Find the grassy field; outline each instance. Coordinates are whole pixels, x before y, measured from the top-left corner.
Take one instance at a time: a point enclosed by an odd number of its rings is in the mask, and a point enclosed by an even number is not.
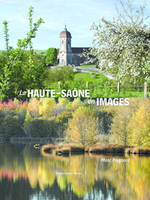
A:
[[[60,84],[58,84],[58,82],[59,78],[56,78],[56,80],[51,80],[52,75],[54,78],[55,74],[51,74],[50,69],[48,69],[49,77],[45,82],[45,87],[49,88],[54,89],[57,91],[59,91],[63,89],[69,90],[69,89],[73,90],[74,88],[79,89],[87,89],[87,87],[90,91],[90,95],[92,98],[97,97],[144,97],[144,87],[121,86],[119,95],[117,92],[117,83],[115,80],[111,80],[109,79],[105,76],[101,74],[90,73],[86,73],[72,72],[71,77],[67,76],[66,78],[65,76],[63,80],[60,80]],[[64,73],[63,73],[62,71],[63,76],[66,72]],[[150,91],[148,94],[150,95]]]
[[[99,74],[80,73],[76,73],[74,79],[74,80],[79,82],[82,80],[85,85],[87,81],[88,82],[88,86],[90,90],[90,95],[91,93],[92,97],[144,97],[144,88],[136,87],[138,88],[128,87],[121,87],[120,90],[120,94],[117,93],[117,82],[114,81],[109,79],[103,75]]]
[[[93,67],[93,64],[88,65],[90,64],[85,64],[83,65],[78,66],[81,67]]]

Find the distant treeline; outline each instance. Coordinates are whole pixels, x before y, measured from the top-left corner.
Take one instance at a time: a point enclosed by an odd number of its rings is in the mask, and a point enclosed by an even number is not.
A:
[[[120,106],[96,107],[96,105],[89,105],[87,101],[82,102],[80,99],[75,99],[71,102],[66,98],[59,98],[57,104],[54,98],[43,98],[39,99],[33,98],[28,101],[22,102],[17,100],[0,103],[0,137],[22,137],[26,136],[35,137],[42,137],[63,138],[64,141],[79,143],[85,146],[90,144],[103,143],[117,144],[127,146],[137,146],[150,147],[150,99],[130,99],[130,106]]]

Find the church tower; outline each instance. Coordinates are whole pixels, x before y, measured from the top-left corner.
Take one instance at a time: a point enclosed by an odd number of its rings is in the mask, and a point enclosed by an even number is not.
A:
[[[67,30],[66,25],[64,31],[63,30],[60,34],[60,42],[59,57],[59,65],[63,66],[67,65],[72,64],[72,55],[71,40],[72,36],[71,38],[71,33]]]

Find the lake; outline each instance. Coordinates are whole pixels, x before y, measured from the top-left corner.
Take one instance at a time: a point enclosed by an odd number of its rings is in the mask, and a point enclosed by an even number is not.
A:
[[[0,199],[5,200],[150,200],[150,157],[140,157],[136,156],[128,157],[117,157],[97,155],[82,155],[66,157],[59,156],[53,157],[52,156],[44,157],[41,155],[39,150],[35,150],[32,145],[0,144]]]

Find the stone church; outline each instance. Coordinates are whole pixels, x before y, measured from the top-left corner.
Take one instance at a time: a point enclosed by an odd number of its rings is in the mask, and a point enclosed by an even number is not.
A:
[[[79,65],[83,63],[86,59],[86,58],[82,56],[81,58],[81,54],[82,54],[84,50],[88,50],[90,48],[84,47],[71,47],[71,41],[72,37],[70,32],[67,30],[66,25],[64,31],[63,30],[60,34],[60,46],[58,58],[60,67],[61,66],[70,65]]]

